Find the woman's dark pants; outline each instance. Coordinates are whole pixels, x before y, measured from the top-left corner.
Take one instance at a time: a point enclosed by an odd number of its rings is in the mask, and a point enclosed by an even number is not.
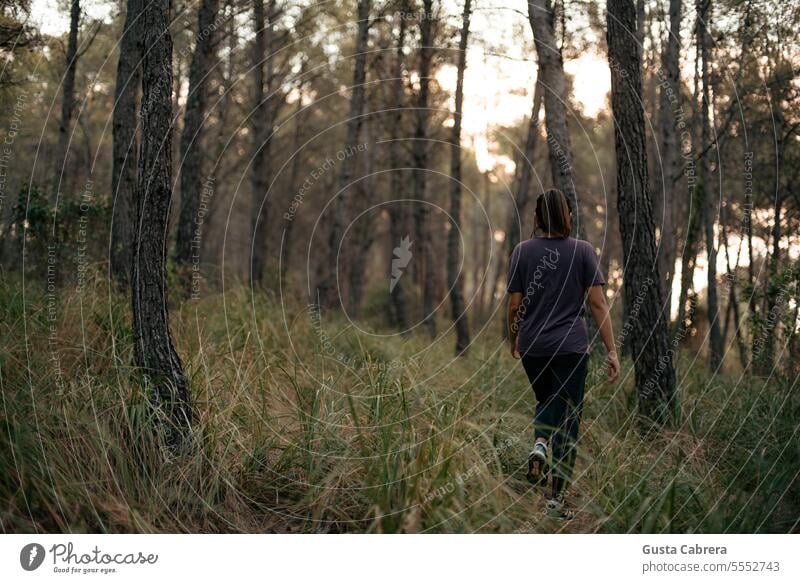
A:
[[[526,355],[522,357],[522,363],[533,388],[537,401],[535,420],[535,438],[545,437],[552,448],[552,480],[553,496],[557,498],[561,497],[570,482],[575,462],[575,450],[582,408],[587,370],[587,354],[567,354],[546,357]]]

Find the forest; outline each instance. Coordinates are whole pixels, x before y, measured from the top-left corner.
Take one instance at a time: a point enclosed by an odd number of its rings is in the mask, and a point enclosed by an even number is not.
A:
[[[800,533],[800,1],[788,0],[0,0],[0,529],[7,533],[476,533]],[[564,193],[573,207],[572,236],[589,242],[598,256],[622,367],[618,383],[606,382],[597,326],[586,318],[592,346],[572,499],[576,518],[562,525],[540,515],[542,494],[524,480],[535,400],[521,366],[508,355],[507,278],[511,253],[533,233],[536,196],[552,187]]]

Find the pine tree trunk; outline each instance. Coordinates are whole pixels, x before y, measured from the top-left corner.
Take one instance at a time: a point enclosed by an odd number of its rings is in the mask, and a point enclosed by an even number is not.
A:
[[[68,188],[70,175],[67,165],[68,151],[75,104],[75,81],[78,58],[78,32],[81,14],[80,0],[72,0],[70,10],[70,24],[67,49],[65,70],[63,80],[63,89],[61,115],[58,132],[58,136],[54,161],[52,184],[50,196],[53,204],[58,197],[60,190]]]
[[[346,155],[342,161],[338,184],[338,197],[335,202],[333,223],[330,231],[327,262],[324,268],[324,274],[317,287],[320,306],[324,308],[333,308],[337,300],[342,307],[344,298],[337,298],[337,267],[340,258],[339,254],[346,225],[349,208],[349,197],[348,192],[355,162],[353,155]],[[358,25],[354,60],[353,83],[350,101],[350,113],[347,121],[345,151],[356,150],[362,124],[365,99],[366,63],[366,54],[369,26],[370,0],[359,0],[357,8]]]
[[[390,232],[392,249],[400,245],[403,238],[408,236],[408,206],[405,200],[405,183],[399,169],[404,165],[401,159],[401,147],[400,140],[404,99],[403,74],[404,51],[406,32],[406,18],[400,18],[392,83],[392,102],[388,116],[389,137],[390,195],[395,198],[389,206]],[[407,280],[403,277],[394,279],[394,286],[389,290],[394,324],[404,333],[408,331],[408,315],[406,293]],[[407,2],[401,2],[401,12],[408,12]]]
[[[777,332],[776,327],[779,321],[782,310],[777,304],[777,298],[781,291],[781,284],[779,276],[779,270],[781,254],[780,245],[782,234],[781,225],[783,200],[781,193],[776,193],[773,205],[773,220],[771,232],[772,248],[769,258],[767,280],[764,293],[765,297],[761,329],[756,333],[761,339],[757,342],[758,352],[754,354],[753,362],[756,374],[767,376],[772,373],[775,366],[775,337]],[[778,168],[783,168],[780,141],[779,139],[778,150]]]
[[[682,156],[690,159],[683,171],[687,179],[688,195],[686,202],[686,215],[689,221],[686,227],[685,242],[681,255],[681,277],[678,306],[678,316],[675,326],[675,333],[683,337],[694,319],[697,299],[693,286],[693,282],[704,210],[702,198],[702,190],[699,184],[699,178],[693,157],[701,138],[701,121],[699,115],[692,115],[691,150],[687,152],[682,152]],[[697,108],[701,98],[701,70],[700,66],[701,52],[696,46],[694,64],[693,108]],[[687,300],[690,304],[690,311],[687,315]]]
[[[415,130],[412,151],[414,166],[413,178],[415,205],[414,220],[417,242],[416,247],[420,252],[423,295],[423,323],[431,338],[436,337],[435,300],[435,270],[428,222],[429,210],[427,199],[428,144],[427,140],[429,117],[430,74],[434,48],[432,42],[433,0],[423,0],[423,12],[420,16],[420,52],[419,73],[420,83],[415,112]]]
[[[680,160],[680,144],[678,124],[684,122],[677,117],[682,114],[681,84],[679,66],[680,50],[681,0],[669,0],[669,16],[670,26],[662,59],[660,75],[660,112],[661,154],[663,173],[663,182],[661,186],[661,218],[659,248],[659,269],[662,278],[664,297],[669,302],[675,270],[676,254],[675,221],[675,201],[672,196],[678,187],[681,173]]]
[[[524,227],[527,208],[531,200],[531,181],[534,169],[534,159],[539,137],[539,119],[543,95],[543,86],[541,80],[541,67],[538,71],[534,90],[532,110],[528,125],[526,140],[523,151],[517,161],[518,177],[516,184],[516,191],[515,200],[508,219],[506,246],[509,257],[517,245],[525,236]]]
[[[350,300],[349,313],[352,318],[360,318],[366,277],[366,268],[370,250],[374,242],[376,233],[374,226],[369,219],[370,215],[369,209],[373,206],[375,197],[374,178],[375,156],[375,141],[372,137],[372,122],[367,120],[364,125],[365,140],[368,145],[366,174],[357,184],[357,190],[360,201],[360,210],[365,211],[352,227],[354,243],[351,248],[352,263],[349,276],[350,288]],[[369,111],[363,116],[369,119]]]
[[[742,246],[743,241],[740,242],[734,266],[731,268],[730,257],[730,251],[728,241],[728,217],[730,212],[727,207],[723,207],[721,211],[722,216],[721,225],[721,237],[725,250],[726,263],[729,292],[728,312],[733,316],[733,324],[734,328],[733,335],[737,344],[740,360],[742,367],[746,367],[748,362],[747,353],[741,327],[741,317],[739,309],[737,293],[737,274],[741,257]],[[726,315],[726,327],[722,334],[724,342],[727,342],[728,332],[728,321]]]
[[[111,276],[122,286],[126,288],[130,279],[132,236],[135,215],[136,185],[136,176],[138,164],[138,142],[137,137],[138,119],[136,114],[137,98],[141,81],[141,13],[144,0],[127,0],[127,10],[123,33],[120,43],[112,124],[113,137],[112,152],[112,195],[114,199],[110,256]]]
[[[562,54],[555,37],[554,12],[550,0],[528,0],[528,15],[535,42],[542,82],[546,88],[544,95],[545,119],[551,171],[555,185],[560,190],[571,200],[573,208],[573,234],[578,237],[584,237],[585,230],[581,220],[572,165],[571,141],[568,129],[566,107],[566,87]]]
[[[641,97],[641,65],[634,32],[636,28],[636,10],[632,0],[608,0],[607,37],[612,86],[612,105],[617,166],[617,189],[620,232],[623,244],[625,301],[628,314],[637,314],[629,319],[631,325],[629,337],[634,364],[640,414],[650,422],[660,425],[668,421],[674,404],[675,377],[667,335],[668,306],[664,305],[658,277],[652,203],[648,187],[644,115]]]
[[[275,0],[269,0],[265,15],[264,0],[254,0],[254,25],[255,31],[253,61],[255,91],[254,96],[252,129],[253,133],[253,148],[251,178],[252,192],[252,251],[250,279],[253,286],[262,286],[268,255],[269,221],[271,201],[268,191],[272,179],[271,150],[275,111],[273,90],[274,60],[272,43],[274,31]]]
[[[690,292],[693,297],[693,280],[696,264],[698,241],[703,212],[699,205],[700,199],[697,186],[693,185],[690,190],[689,217],[689,222],[686,228],[686,237],[681,260],[681,280],[680,284],[677,319],[675,325],[676,334],[683,335],[683,331],[691,325],[691,321],[694,317],[694,310],[687,314],[686,305],[690,298]]]
[[[708,34],[707,27],[710,14],[710,0],[700,0],[698,19],[698,44],[700,48],[702,63],[702,82],[703,88],[701,112],[702,124],[701,144],[704,149],[701,161],[701,180],[704,204],[703,221],[707,255],[708,295],[707,313],[709,325],[710,355],[709,365],[712,373],[718,372],[722,362],[724,347],[720,328],[717,289],[717,274],[716,267],[717,253],[715,244],[714,225],[717,214],[713,191],[711,187],[710,152],[706,147],[711,139],[709,112],[710,103]]]
[[[645,35],[645,18],[646,14],[645,5],[645,0],[636,0],[636,20],[637,24],[636,31],[636,38],[639,55],[640,63],[644,64],[643,46]]]
[[[292,157],[289,182],[289,201],[286,208],[289,208],[298,191],[298,180],[301,157],[300,154],[302,131],[301,117],[302,117],[303,102],[302,98],[298,97],[293,121],[295,125],[294,130],[292,146]],[[284,226],[284,230],[281,251],[281,260],[280,269],[281,287],[285,287],[287,273],[289,265],[295,217],[288,214]],[[302,85],[299,92],[302,93]]]
[[[461,225],[461,138],[464,74],[466,66],[466,58],[471,12],[471,0],[465,0],[459,46],[455,100],[454,121],[451,138],[450,214],[452,222],[447,239],[447,275],[451,304],[451,312],[456,332],[455,352],[457,356],[466,355],[470,342],[469,325],[463,295],[463,284],[459,248],[459,242],[463,235]]]
[[[166,283],[166,237],[171,198],[172,178],[172,42],[169,30],[171,0],[152,0],[145,3],[143,10],[142,39],[145,47],[142,69],[142,136],[137,187],[137,217],[134,237],[132,279],[131,284],[135,362],[145,375],[153,394],[153,399],[168,421],[167,440],[172,445],[178,445],[182,434],[191,424],[192,414],[188,383],[170,335]]]
[[[506,252],[498,269],[496,287],[506,275],[508,259],[518,244],[526,235],[524,228],[528,206],[531,200],[531,181],[534,169],[534,158],[539,137],[539,119],[543,97],[543,86],[541,80],[541,69],[538,69],[534,91],[532,110],[530,115],[524,148],[516,163],[515,180],[516,191],[514,202],[509,212],[506,230]],[[507,339],[508,333],[508,327],[505,321],[505,314],[501,314],[503,321],[501,329],[503,339]]]
[[[196,44],[189,71],[189,85],[184,117],[184,124],[180,142],[180,169],[181,202],[175,255],[175,259],[181,269],[182,281],[182,292],[188,296],[192,286],[190,274],[199,263],[203,219],[199,214],[201,206],[201,197],[206,190],[206,178],[203,172],[203,127],[208,98],[207,84],[215,53],[215,22],[219,8],[219,0],[202,0],[198,13],[198,31],[195,36]]]

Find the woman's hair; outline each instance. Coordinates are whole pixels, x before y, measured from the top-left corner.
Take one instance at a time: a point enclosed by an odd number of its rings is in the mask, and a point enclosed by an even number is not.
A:
[[[572,223],[571,215],[572,209],[571,201],[559,190],[555,189],[549,189],[538,196],[535,210],[536,228],[553,237],[568,237],[571,231]]]

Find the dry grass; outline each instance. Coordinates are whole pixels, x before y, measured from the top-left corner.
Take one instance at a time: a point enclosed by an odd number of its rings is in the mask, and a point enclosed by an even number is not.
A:
[[[432,345],[422,336],[373,336],[357,332],[339,317],[318,328],[304,306],[236,289],[173,309],[173,334],[191,380],[198,415],[190,448],[176,456],[161,450],[153,433],[146,391],[132,366],[127,299],[112,295],[101,281],[80,295],[64,289],[55,295],[57,320],[51,333],[45,291],[36,284],[9,281],[0,286],[2,414],[0,421],[0,524],[5,532],[574,532],[796,531],[800,505],[797,485],[799,400],[794,386],[716,377],[682,367],[681,416],[676,426],[647,442],[640,439],[632,413],[635,400],[630,375],[614,388],[598,381],[589,387],[576,481],[569,498],[579,512],[575,521],[559,525],[541,517],[543,495],[525,483],[523,464],[530,445],[533,398],[519,367],[508,358],[495,333],[482,333],[468,358],[453,360],[450,336]]]

